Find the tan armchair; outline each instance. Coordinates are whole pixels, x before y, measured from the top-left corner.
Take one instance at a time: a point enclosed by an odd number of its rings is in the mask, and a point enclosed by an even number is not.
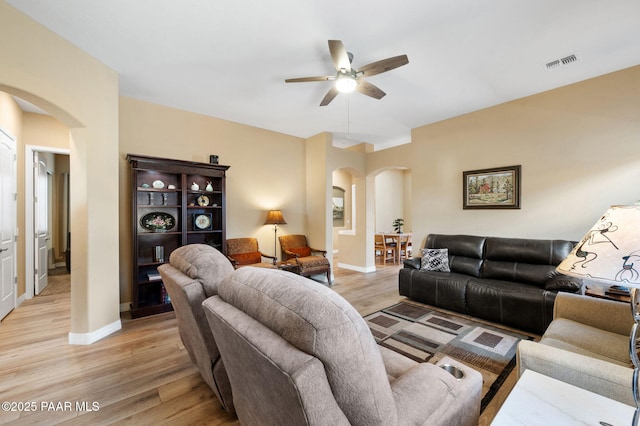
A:
[[[635,407],[632,390],[633,367],[629,353],[629,337],[633,322],[630,306],[626,303],[567,293],[559,291],[554,304],[554,318],[539,343],[528,341],[522,341],[518,344],[517,355],[518,374],[521,375],[528,369]]]
[[[331,266],[329,261],[326,257],[327,251],[325,250],[311,248],[307,242],[306,236],[302,235],[286,235],[279,237],[282,253],[282,257],[283,261],[293,259],[297,262],[299,275],[308,277],[312,275],[322,274],[326,274],[329,285],[332,283],[331,276]],[[320,255],[313,255],[317,253]]]
[[[243,266],[249,266],[271,268],[275,268],[276,257],[264,254],[259,250],[258,241],[254,238],[236,238],[226,240],[226,253],[229,258],[236,269]],[[264,262],[262,258],[270,259],[270,262]]]

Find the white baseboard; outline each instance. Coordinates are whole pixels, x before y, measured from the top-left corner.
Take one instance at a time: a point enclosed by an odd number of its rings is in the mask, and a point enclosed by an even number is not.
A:
[[[366,273],[375,272],[376,270],[375,266],[369,267],[363,267],[352,265],[340,263],[336,265],[341,268],[342,268],[359,272]]]
[[[99,329],[89,333],[75,333],[71,332],[68,334],[68,338],[69,344],[74,345],[89,345],[119,330],[123,327],[120,320],[114,322]]]
[[[25,302],[26,298],[26,293],[23,293],[21,296],[16,299],[16,308],[20,306],[21,304]]]

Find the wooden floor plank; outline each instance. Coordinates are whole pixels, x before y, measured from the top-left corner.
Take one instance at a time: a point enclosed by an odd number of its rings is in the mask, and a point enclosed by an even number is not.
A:
[[[133,320],[123,315],[121,330],[91,345],[81,346],[67,344],[70,325],[70,293],[58,293],[29,299],[0,322],[0,401],[37,402],[38,410],[32,413],[0,411],[0,424],[95,425],[124,424],[190,424],[235,426],[239,424],[236,417],[225,412],[190,360],[180,340],[173,312]],[[375,273],[364,273],[336,268],[333,289],[344,297],[364,316],[405,299],[398,294],[398,265],[379,266]],[[481,417],[480,425],[488,425],[516,380],[514,372]],[[74,409],[69,411],[47,411],[42,405],[72,402]],[[94,402],[98,404],[98,411],[77,411],[75,405],[90,406]]]

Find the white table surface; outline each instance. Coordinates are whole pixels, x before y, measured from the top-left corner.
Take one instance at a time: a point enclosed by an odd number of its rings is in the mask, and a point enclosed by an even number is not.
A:
[[[606,425],[622,426],[631,425],[635,408],[619,402],[529,370],[526,370],[518,381],[500,409],[493,421],[491,426],[536,425],[546,426],[551,425]]]

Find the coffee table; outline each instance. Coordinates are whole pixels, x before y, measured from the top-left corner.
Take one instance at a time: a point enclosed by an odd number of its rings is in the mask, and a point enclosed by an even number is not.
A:
[[[492,426],[535,425],[547,426],[552,425],[631,425],[635,408],[622,403],[557,380],[527,369],[520,378],[493,420]]]

